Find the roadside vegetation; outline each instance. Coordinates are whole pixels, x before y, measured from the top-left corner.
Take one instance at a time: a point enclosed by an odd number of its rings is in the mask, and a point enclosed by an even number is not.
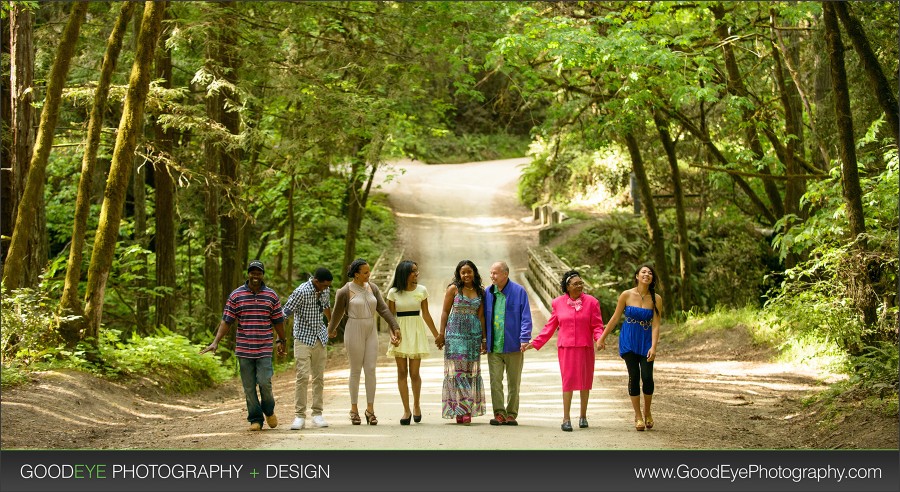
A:
[[[222,366],[193,355],[215,330],[227,294],[244,280],[248,260],[263,260],[268,284],[284,297],[316,266],[327,266],[338,278],[356,256],[374,261],[395,239],[394,223],[375,182],[396,158],[416,158],[431,164],[530,156],[517,190],[524,206],[553,205],[573,218],[541,234],[567,263],[581,270],[608,314],[640,263],[652,262],[663,286],[667,321],[686,333],[742,325],[783,358],[832,368],[846,376],[833,391],[895,410],[898,393],[898,230],[898,62],[896,2],[89,2],[5,2],[0,7],[4,51],[2,95],[13,106],[2,112],[2,192],[0,252],[3,266],[0,335],[3,387],[27,381],[29,371],[68,367],[119,378],[153,374],[174,391],[191,391],[229,376],[233,338],[222,344]]]

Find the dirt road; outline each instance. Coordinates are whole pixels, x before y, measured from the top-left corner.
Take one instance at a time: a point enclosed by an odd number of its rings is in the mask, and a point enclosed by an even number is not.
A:
[[[260,432],[248,432],[239,380],[185,398],[112,383],[78,372],[40,374],[32,385],[4,392],[2,402],[2,448],[187,449],[655,449],[784,449],[806,447],[831,447],[828,441],[847,448],[896,446],[896,421],[888,439],[883,438],[884,426],[846,422],[835,431],[847,435],[817,436],[805,431],[816,416],[804,414],[798,400],[810,390],[822,387],[822,378],[800,367],[768,363],[743,329],[721,331],[686,341],[670,340],[664,326],[655,371],[654,430],[636,433],[626,392],[627,375],[614,343],[599,354],[588,412],[589,428],[567,433],[560,431],[562,411],[559,371],[553,341],[539,352],[529,351],[526,356],[518,427],[489,426],[490,400],[487,415],[475,419],[469,428],[441,418],[442,353],[435,349],[423,363],[422,423],[400,427],[402,408],[397,391],[395,362],[382,354],[378,369],[375,407],[379,426],[353,426],[349,423],[346,358],[340,349],[330,357],[326,376],[325,419],[332,425],[324,429],[289,430],[293,411],[293,369],[277,374],[274,380],[280,426]],[[489,285],[488,266],[497,258],[509,261],[513,281],[524,283],[525,248],[537,242],[537,227],[530,222],[530,212],[518,205],[514,195],[522,159],[461,165],[402,164],[406,172],[383,186],[396,212],[407,257],[420,263],[420,282],[429,288],[432,314],[438,323],[442,294],[459,259],[473,259]],[[541,328],[547,316],[533,295],[532,302],[535,331]],[[378,352],[387,351],[387,336],[383,334]],[[482,357],[482,369],[487,389],[487,362]],[[577,416],[578,396],[574,395],[573,414]],[[798,420],[805,420],[807,427],[796,427]]]

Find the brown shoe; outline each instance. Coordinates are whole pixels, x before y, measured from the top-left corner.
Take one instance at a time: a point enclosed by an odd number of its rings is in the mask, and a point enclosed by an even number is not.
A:
[[[489,424],[494,426],[503,425],[507,424],[508,422],[506,418],[503,414],[499,413],[495,413],[495,418],[491,419],[490,418]]]
[[[508,417],[504,425],[512,426],[516,426],[519,424],[518,423],[515,417]]]
[[[250,431],[258,431],[262,430],[262,424],[258,422],[252,422],[249,428]]]
[[[273,412],[273,414],[269,416],[265,416],[266,422],[270,428],[274,428],[278,426],[278,421],[277,417]]]

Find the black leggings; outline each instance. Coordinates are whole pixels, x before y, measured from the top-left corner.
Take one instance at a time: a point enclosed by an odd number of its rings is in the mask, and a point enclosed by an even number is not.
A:
[[[654,386],[652,370],[653,368],[653,361],[648,362],[646,357],[632,352],[628,352],[620,355],[625,361],[629,377],[628,388],[628,392],[630,396],[638,396],[640,393],[640,387],[639,382],[643,382],[643,393],[646,395],[652,395],[654,391]]]

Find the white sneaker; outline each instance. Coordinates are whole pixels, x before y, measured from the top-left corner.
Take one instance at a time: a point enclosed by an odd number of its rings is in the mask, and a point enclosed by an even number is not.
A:
[[[305,418],[301,417],[295,417],[291,426],[291,430],[300,430],[304,428],[305,426]]]
[[[323,428],[328,427],[328,423],[327,423],[322,415],[317,415],[312,417],[312,422],[314,427],[319,428]]]

